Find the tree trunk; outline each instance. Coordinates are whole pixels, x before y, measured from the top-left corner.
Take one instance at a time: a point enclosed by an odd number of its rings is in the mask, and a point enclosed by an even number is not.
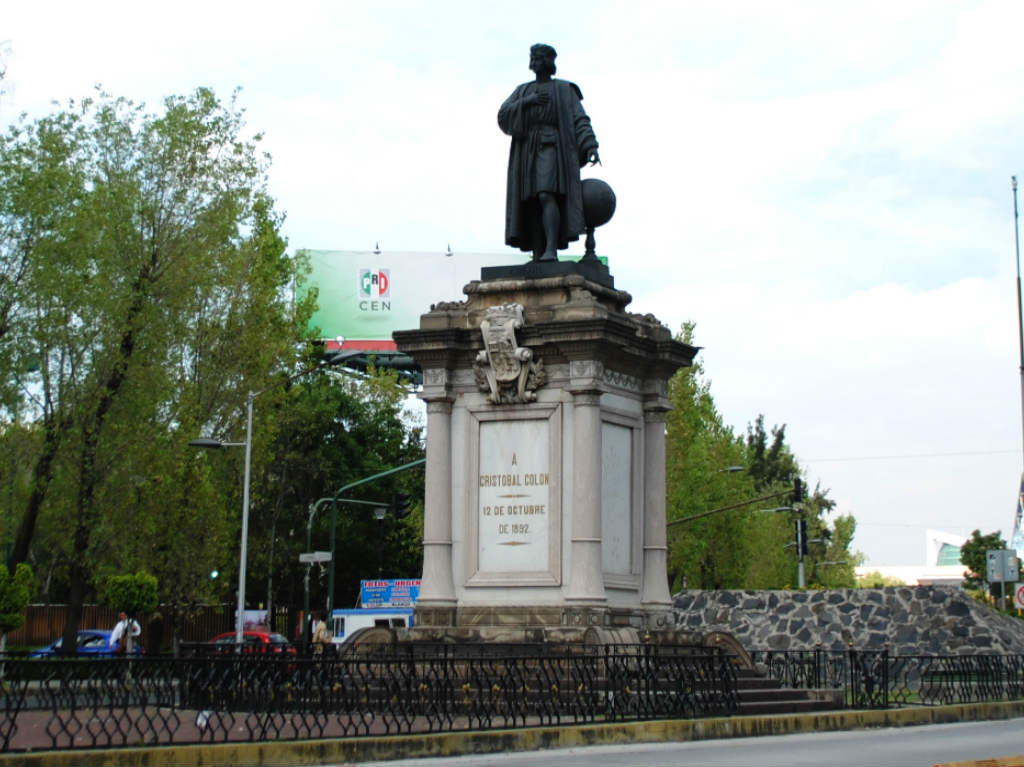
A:
[[[133,298],[127,312],[117,358],[113,364],[93,413],[83,420],[83,438],[79,466],[78,519],[71,553],[69,606],[67,620],[64,630],[64,649],[66,654],[71,639],[72,654],[77,650],[76,639],[82,615],[88,577],[87,558],[90,536],[95,518],[94,510],[95,492],[99,480],[96,463],[101,431],[106,418],[127,376],[128,366],[135,348],[134,326],[142,309],[144,300],[143,287],[147,281],[148,268],[144,270],[132,287]]]
[[[52,418],[46,421],[43,447],[34,469],[31,494],[17,528],[9,562],[9,571],[12,576],[18,564],[27,561],[30,546],[33,538],[38,517],[50,483],[53,478],[54,462],[63,434],[60,423]]]
[[[70,590],[62,643],[61,654],[67,656],[73,656],[77,654],[77,633],[80,627],[86,590],[86,582],[87,574],[81,564],[81,559],[76,557],[72,560],[69,572]],[[80,537],[80,531],[76,530],[75,538],[77,547],[77,541]]]

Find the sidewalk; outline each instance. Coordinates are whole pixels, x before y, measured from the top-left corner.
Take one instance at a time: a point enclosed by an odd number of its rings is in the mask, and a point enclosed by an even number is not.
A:
[[[119,765],[146,767],[190,767],[201,763],[205,767],[238,767],[252,765],[316,765],[424,757],[436,757],[618,743],[680,741],[944,723],[1024,717],[1024,701],[1013,701],[931,707],[758,716],[742,716],[689,720],[673,720],[433,734],[429,735],[351,738],[135,748],[0,754],[0,767],[85,767]]]

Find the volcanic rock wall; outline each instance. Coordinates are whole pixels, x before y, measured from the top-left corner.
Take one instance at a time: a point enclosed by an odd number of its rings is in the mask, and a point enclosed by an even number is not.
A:
[[[747,650],[783,650],[812,649],[820,642],[823,649],[846,649],[851,643],[855,649],[881,649],[887,641],[895,654],[974,654],[979,653],[1024,654],[1024,620],[1005,616],[973,599],[960,589],[948,587],[910,586],[875,589],[848,589],[813,591],[684,591],[674,597],[677,628],[691,632],[725,631],[734,635]]]

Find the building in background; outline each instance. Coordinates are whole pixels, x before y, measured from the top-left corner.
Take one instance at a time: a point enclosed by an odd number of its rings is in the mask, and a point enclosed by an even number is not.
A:
[[[932,585],[961,586],[966,567],[960,562],[960,548],[967,539],[965,536],[930,529],[925,531],[925,553],[923,565],[879,566],[868,565],[857,567],[854,572],[859,578],[872,573],[878,573],[887,578],[899,580],[908,585]]]

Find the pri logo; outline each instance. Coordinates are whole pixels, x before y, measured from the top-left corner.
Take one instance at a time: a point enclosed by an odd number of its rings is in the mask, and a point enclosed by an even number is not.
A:
[[[388,269],[381,269],[377,270],[367,269],[360,269],[359,284],[360,295],[365,298],[376,299],[390,297],[390,275]]]

